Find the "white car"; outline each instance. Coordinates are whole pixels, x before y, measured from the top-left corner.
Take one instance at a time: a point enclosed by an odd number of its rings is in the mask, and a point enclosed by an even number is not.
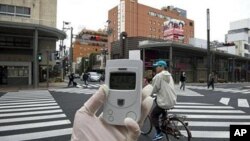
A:
[[[101,75],[96,72],[89,72],[89,76],[88,81],[100,81]]]

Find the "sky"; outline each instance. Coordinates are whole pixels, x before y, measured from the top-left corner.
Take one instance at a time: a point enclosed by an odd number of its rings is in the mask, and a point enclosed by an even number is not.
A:
[[[186,10],[188,19],[194,20],[195,38],[203,39],[207,39],[207,24],[206,9],[209,8],[210,10],[210,41],[217,40],[223,42],[225,41],[225,35],[228,31],[230,27],[230,22],[250,18],[250,0],[138,0],[139,3],[142,4],[159,9],[160,9],[164,6],[172,6],[180,8]],[[57,8],[57,28],[62,30],[63,21],[70,22],[73,29],[73,34],[77,34],[84,28],[95,30],[102,29],[107,25],[106,21],[108,20],[108,11],[119,4],[120,0],[57,0],[58,5]],[[67,32],[68,36],[71,32]]]

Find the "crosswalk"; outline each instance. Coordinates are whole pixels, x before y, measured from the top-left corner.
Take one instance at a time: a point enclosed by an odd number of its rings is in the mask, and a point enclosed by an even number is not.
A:
[[[249,108],[249,106],[248,99],[241,98],[237,98],[237,105],[238,107]],[[229,103],[231,100],[231,98],[226,97],[222,97],[219,102],[225,105],[229,105]]]
[[[72,87],[74,88],[68,88],[54,89],[49,89],[49,91],[58,92],[67,93],[71,94],[69,93],[79,94],[83,94],[90,95],[94,94],[97,90],[98,89],[91,89],[87,88],[81,89],[83,88]]]
[[[60,107],[55,100],[47,90],[35,90],[31,91],[27,91],[9,92],[1,97],[0,98],[0,141],[15,141],[30,140],[43,139],[55,137],[66,136],[70,139],[70,136],[72,132],[72,127],[71,123],[67,118]]]
[[[250,90],[248,89],[240,89],[226,88],[216,88],[212,91],[218,92],[231,93],[247,94],[250,94]],[[205,86],[187,86],[187,88],[195,89],[202,90],[210,90]],[[210,89],[211,91],[211,88]]]
[[[101,84],[87,84],[89,85],[82,84],[78,84],[77,87],[79,88],[83,88],[94,89],[98,89],[99,88]]]
[[[250,115],[247,115],[244,111],[238,110],[230,106],[216,105],[204,103],[190,103],[178,102],[174,109],[169,111],[169,113],[184,115],[187,117],[188,124],[192,134],[193,139],[202,140],[200,139],[210,140],[214,139],[229,140],[229,129],[230,125],[234,124],[241,125],[249,125],[250,123]]]
[[[226,93],[233,94],[231,93],[236,94],[240,94],[240,96],[248,94],[250,94],[250,90],[246,89],[234,89],[226,88],[228,89],[222,88],[216,88],[212,91],[216,92],[223,92],[224,94]],[[237,107],[241,107],[248,108],[250,107],[248,102],[249,100],[245,98],[236,98],[237,100]],[[219,103],[221,103],[225,105],[229,105],[232,100],[232,98],[228,97],[221,97],[219,101]],[[208,90],[207,87],[201,86],[186,86],[190,89],[207,90]],[[221,93],[217,93],[219,94]]]

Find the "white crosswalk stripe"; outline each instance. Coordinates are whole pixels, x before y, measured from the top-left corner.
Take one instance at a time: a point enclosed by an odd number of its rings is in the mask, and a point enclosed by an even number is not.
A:
[[[59,92],[68,93],[83,94],[93,94],[98,90],[96,89],[82,88],[65,88],[61,89],[50,89],[50,91]]]
[[[227,93],[235,93],[246,94],[250,94],[250,90],[248,89],[241,89],[227,88],[218,88],[214,87],[216,88],[212,91],[224,92]],[[187,88],[195,89],[204,90],[208,90],[210,89],[206,89],[208,88],[204,86],[187,86]]]
[[[237,101],[238,105],[236,106],[241,107],[249,108],[249,104],[247,99],[245,99],[239,98]],[[230,100],[231,98],[222,97],[219,102],[225,105],[229,105]]]
[[[238,99],[238,106],[241,107],[249,107],[249,105],[247,99]]]
[[[192,138],[199,140],[204,139],[212,140],[213,139],[229,139],[229,129],[230,125],[234,124],[239,125],[249,125],[250,123],[250,115],[248,115],[243,111],[235,109],[233,107],[225,105],[226,106],[219,106],[211,104],[203,103],[188,103],[178,102],[174,109],[168,111],[170,113],[187,116],[186,121],[188,121],[188,125],[190,130],[192,134]]]
[[[228,104],[230,100],[230,98],[226,98],[222,97],[219,102],[225,105],[229,105]]]
[[[28,91],[10,92],[0,97],[0,130],[1,134],[0,139],[1,141],[5,141],[16,140],[14,141],[44,139],[52,137],[64,136],[66,135],[70,136],[72,132],[71,122],[67,118],[60,107],[55,100],[47,90],[40,90],[36,91],[32,90],[33,91]],[[49,127],[49,130],[45,131],[41,130],[42,127]]]

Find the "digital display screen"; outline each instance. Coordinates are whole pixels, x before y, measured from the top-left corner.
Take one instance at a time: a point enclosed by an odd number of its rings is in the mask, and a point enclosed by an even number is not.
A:
[[[134,90],[136,86],[136,73],[130,72],[117,72],[113,73],[110,73],[110,89],[123,90]]]

